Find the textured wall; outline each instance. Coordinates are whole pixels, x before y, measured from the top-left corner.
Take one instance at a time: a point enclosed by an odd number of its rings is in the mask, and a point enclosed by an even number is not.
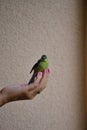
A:
[[[39,95],[33,100],[29,101],[22,101],[10,103],[0,108],[0,130],[85,130],[84,97],[84,82],[83,59],[83,5],[82,0],[0,0],[0,86],[2,87],[11,84],[28,82],[30,77],[29,72],[32,66],[42,54],[47,54],[49,59],[51,71],[51,75],[46,89]]]

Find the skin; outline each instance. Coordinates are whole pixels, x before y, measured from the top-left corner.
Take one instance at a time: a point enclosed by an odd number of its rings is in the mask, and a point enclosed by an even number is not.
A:
[[[14,101],[23,100],[30,100],[34,98],[38,93],[38,92],[42,92],[45,88],[47,83],[50,72],[50,70],[48,69],[46,69],[42,72],[38,72],[38,74],[36,78],[33,83],[29,84],[30,85],[26,84],[18,84],[5,87],[0,90],[0,107],[6,104],[7,103]]]

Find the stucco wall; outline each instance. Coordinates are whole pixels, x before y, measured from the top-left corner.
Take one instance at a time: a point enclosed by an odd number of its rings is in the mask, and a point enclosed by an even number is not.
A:
[[[43,53],[48,55],[51,71],[50,78],[46,89],[39,95],[33,100],[29,101],[22,101],[18,102],[10,103],[0,108],[0,130],[84,130],[85,126],[84,89],[84,73],[83,68],[84,64],[83,55],[83,23],[83,0],[0,0],[0,86],[3,87],[10,84],[22,83],[28,82],[30,76],[29,72],[32,66]]]

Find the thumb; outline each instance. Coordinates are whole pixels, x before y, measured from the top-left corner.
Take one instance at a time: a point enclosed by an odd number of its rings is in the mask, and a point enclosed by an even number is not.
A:
[[[42,72],[38,72],[37,76],[34,82],[35,85],[38,85],[40,82],[42,78]]]

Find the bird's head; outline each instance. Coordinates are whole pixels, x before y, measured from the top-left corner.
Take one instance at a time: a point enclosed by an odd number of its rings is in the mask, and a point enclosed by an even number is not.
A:
[[[46,55],[42,55],[41,58],[42,61],[47,61],[47,56]]]

